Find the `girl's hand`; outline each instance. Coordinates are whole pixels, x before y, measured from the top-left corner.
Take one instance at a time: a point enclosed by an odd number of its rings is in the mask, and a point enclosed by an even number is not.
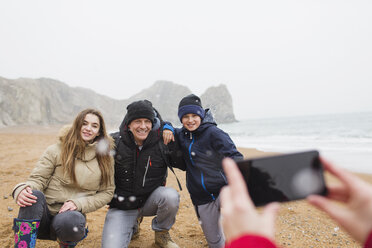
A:
[[[32,194],[32,190],[31,187],[28,186],[20,192],[17,198],[16,203],[21,207],[32,206],[32,204],[36,203],[37,197]]]
[[[77,209],[77,206],[73,203],[75,202],[70,201],[66,201],[68,202],[65,202],[59,211],[59,213],[62,213],[68,211],[73,211]]]

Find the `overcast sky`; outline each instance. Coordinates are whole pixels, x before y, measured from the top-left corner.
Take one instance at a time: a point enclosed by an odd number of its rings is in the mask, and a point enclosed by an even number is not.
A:
[[[181,1],[170,0],[118,1],[68,0],[59,1],[1,0],[0,5],[0,76],[13,79],[21,77],[48,77],[62,81],[71,86],[85,87],[117,99],[124,99],[150,86],[157,80],[167,80],[187,86],[196,94],[202,94],[207,87],[226,84],[233,98],[235,113],[238,119],[362,111],[372,111],[372,1],[324,0],[290,1],[286,0],[240,1],[195,0]]]

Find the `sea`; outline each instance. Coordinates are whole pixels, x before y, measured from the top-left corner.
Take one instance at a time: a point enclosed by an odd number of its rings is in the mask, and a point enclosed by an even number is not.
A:
[[[366,173],[372,174],[372,112],[364,112],[362,113],[355,113],[335,114],[304,116],[242,120],[235,123],[217,125],[226,132],[227,132],[238,147],[255,148],[262,151],[287,153],[310,150],[318,150],[322,157],[339,166],[355,172]]]

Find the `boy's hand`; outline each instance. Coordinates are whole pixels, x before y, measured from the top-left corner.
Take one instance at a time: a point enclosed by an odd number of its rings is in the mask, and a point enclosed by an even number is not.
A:
[[[163,141],[165,145],[166,145],[172,141],[175,141],[174,137],[173,132],[167,129],[163,130]]]

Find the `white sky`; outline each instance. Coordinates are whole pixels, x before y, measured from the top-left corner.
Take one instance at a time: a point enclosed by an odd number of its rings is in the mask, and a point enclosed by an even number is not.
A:
[[[46,77],[57,79],[73,86],[85,87],[117,99],[124,99],[150,86],[157,80],[167,80],[187,86],[196,94],[201,94],[209,87],[224,83],[232,94],[235,112],[238,119],[360,111],[372,111],[372,1],[329,0],[293,1],[285,0],[239,1],[197,0],[180,1],[170,0],[118,1],[68,0],[59,1],[1,0],[0,5],[0,76],[8,78],[29,77],[33,78]]]

